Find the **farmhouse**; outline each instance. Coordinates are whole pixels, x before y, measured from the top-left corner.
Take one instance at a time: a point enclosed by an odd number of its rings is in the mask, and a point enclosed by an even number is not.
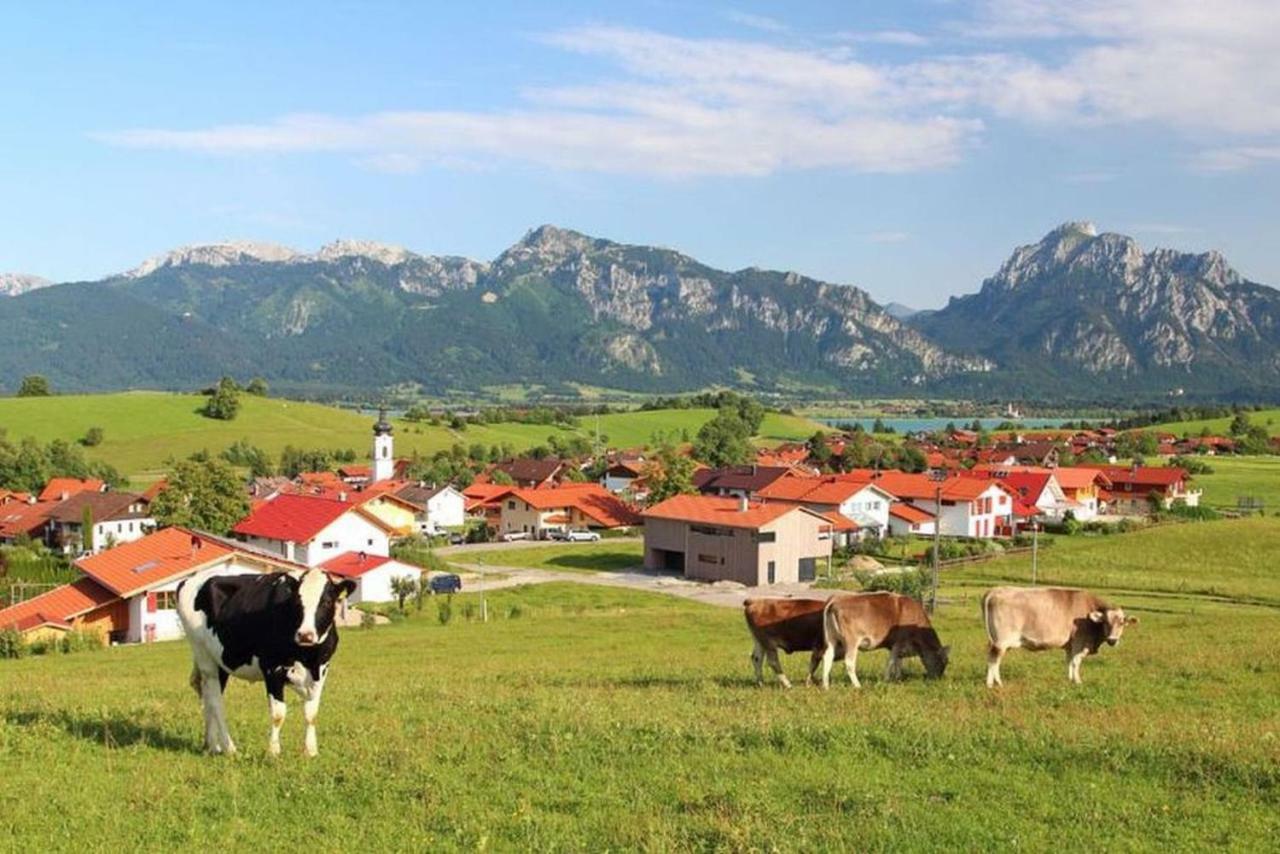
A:
[[[477,483],[491,483],[495,473],[501,473],[510,479],[512,485],[524,488],[534,488],[550,486],[561,479],[568,464],[563,460],[553,457],[539,458],[518,458],[495,464],[488,471],[477,478]]]
[[[106,485],[103,481],[96,479],[81,479],[69,477],[54,477],[48,481],[37,497],[38,502],[63,501],[81,492],[101,492],[106,489]]]
[[[323,563],[320,567],[331,575],[355,580],[357,586],[356,591],[348,597],[347,602],[352,605],[364,602],[386,602],[396,599],[392,589],[392,579],[407,577],[420,582],[423,572],[420,568],[400,562],[387,556],[371,555],[364,552],[346,552]]]
[[[1102,473],[1110,484],[1106,492],[1107,512],[1119,515],[1148,515],[1155,503],[1166,509],[1179,501],[1191,507],[1198,506],[1202,491],[1189,489],[1187,483],[1189,476],[1185,470],[1177,467],[1148,467],[1135,465],[1131,467],[1103,466],[1095,468]]]
[[[30,503],[8,502],[0,506],[0,543],[10,544],[20,539],[34,540],[43,538],[49,524],[49,517],[58,502],[46,502]]]
[[[790,466],[741,465],[698,470],[693,477],[693,486],[704,495],[751,497],[781,478],[800,475]]]
[[[752,502],[747,498],[677,495],[644,511],[645,568],[680,571],[689,578],[711,581],[732,580],[750,586],[815,580],[819,567],[828,567],[832,551],[833,520],[806,507],[783,502],[765,503]]]
[[[258,504],[247,517],[232,528],[235,539],[288,560],[308,566],[317,566],[345,552],[365,552],[372,555],[388,555],[391,536],[396,530],[370,511],[347,502],[316,496],[282,494]]]
[[[395,495],[413,504],[417,508],[416,523],[419,533],[428,536],[436,534],[443,530],[465,526],[467,498],[451,485],[431,486],[420,483],[406,485],[396,491]]]
[[[575,483],[550,488],[532,489],[510,489],[497,499],[500,506],[500,533],[525,532],[537,539],[553,531],[565,531],[575,528],[605,529],[631,526],[640,523],[638,515],[609,491],[595,483]]]
[[[96,554],[115,545],[140,539],[155,528],[156,524],[149,510],[150,502],[141,495],[122,492],[81,491],[53,506],[48,515],[49,521],[47,539],[51,547],[60,549],[67,554],[86,552]],[[87,520],[92,527],[86,532],[84,524]]]
[[[0,611],[0,628],[16,628],[30,639],[45,639],[74,629],[97,634],[114,643],[135,643],[174,639],[182,635],[175,608],[177,585],[185,578],[206,568],[261,571],[301,568],[271,556],[248,551],[222,539],[179,527],[171,527],[75,562],[84,578]]]
[[[776,480],[756,493],[757,498],[770,502],[783,502],[802,505],[831,517],[837,516],[849,522],[837,538],[839,546],[850,539],[868,536],[880,536],[888,530],[890,505],[896,498],[871,480],[869,476],[832,475],[820,477],[787,477]]]
[[[889,507],[889,532],[895,536],[930,535],[934,534],[935,520],[933,515],[917,508],[907,502],[895,501]]]
[[[608,465],[600,479],[600,484],[606,489],[614,493],[620,493],[629,490],[634,482],[644,474],[644,459],[638,458],[618,458],[611,461]]]
[[[939,497],[941,502],[940,535],[986,538],[1012,535],[1015,525],[1013,493],[997,480],[980,480],[969,477],[952,476],[936,482],[925,475],[890,471],[881,473],[874,483],[890,494],[931,515],[937,514]]]

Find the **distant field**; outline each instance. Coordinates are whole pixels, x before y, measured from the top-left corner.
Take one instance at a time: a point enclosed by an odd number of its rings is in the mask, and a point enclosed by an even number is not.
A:
[[[1214,469],[1212,474],[1195,475],[1192,480],[1192,486],[1203,490],[1202,502],[1214,506],[1235,507],[1239,498],[1246,497],[1261,499],[1268,513],[1280,512],[1280,456],[1216,456],[1203,458],[1205,462]]]
[[[286,444],[311,448],[354,449],[364,458],[368,446],[373,416],[323,405],[243,395],[240,415],[231,422],[211,420],[198,414],[204,397],[146,391],[101,395],[73,395],[44,398],[0,398],[0,426],[12,440],[26,436],[79,440],[92,425],[104,428],[105,438],[101,445],[86,450],[87,456],[109,462],[126,474],[144,480],[159,475],[168,457],[183,457],[201,449],[217,452],[243,437],[276,456]],[[544,443],[550,434],[594,436],[595,417],[582,419],[581,427],[571,430],[542,425],[515,424],[473,425],[462,431],[396,421],[396,453],[430,453],[458,443],[511,444],[518,449]],[[657,430],[693,433],[714,414],[711,410],[698,409],[624,413],[600,416],[599,430],[615,447],[646,444]],[[804,418],[772,414],[766,417],[760,440],[767,441],[808,438],[818,426]]]
[[[635,568],[644,565],[643,548],[641,542],[615,542],[605,539],[596,543],[577,543],[552,546],[506,549],[468,548],[450,555],[447,560],[458,563],[474,564],[478,562],[492,566],[532,568],[552,570],[615,571]]]
[[[1214,435],[1226,435],[1232,416],[1222,418],[1202,420],[1160,423],[1144,429],[1152,430],[1157,429],[1169,432],[1181,437],[1184,433],[1192,437],[1198,436],[1206,427]],[[1280,435],[1280,407],[1246,413],[1252,423],[1266,426],[1271,436]]]
[[[1068,686],[1060,654],[1010,653],[1002,691],[983,688],[983,634],[971,590],[949,588],[936,622],[953,655],[945,679],[927,684],[912,661],[904,684],[883,684],[884,652],[861,655],[862,691],[849,688],[840,669],[831,691],[753,687],[741,613],[638,592],[557,584],[488,593],[489,624],[461,618],[474,597],[455,596],[453,622],[440,625],[433,601],[407,621],[369,631],[344,630],[319,719],[320,758],[301,758],[302,711],[291,694],[280,760],[265,756],[267,714],[260,687],[233,682],[228,691],[229,723],[243,754],[233,761],[199,755],[199,705],[188,686],[189,656],[182,642],[0,663],[0,831],[16,850],[65,850],[117,839],[138,850],[204,848],[212,838],[226,850],[273,848],[400,850],[1096,850],[1101,842],[1118,850],[1270,849],[1280,829],[1280,737],[1273,702],[1280,690],[1275,610],[1133,598],[1124,603],[1142,618],[1120,646],[1084,663],[1084,686]],[[784,655],[784,666],[798,680],[805,662]]]

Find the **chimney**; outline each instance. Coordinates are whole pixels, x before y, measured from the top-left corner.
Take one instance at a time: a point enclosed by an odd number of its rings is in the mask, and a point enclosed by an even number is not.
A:
[[[338,495],[338,500],[342,502],[347,502],[347,493],[344,491],[340,491]]]
[[[196,535],[192,535],[190,539],[190,548],[193,555],[197,552],[202,549],[203,543],[201,539]]]
[[[739,497],[739,512],[746,512],[749,508],[749,500],[748,495],[744,494]]]
[[[367,557],[367,553],[363,550],[358,553],[358,560],[360,563],[364,563]]]

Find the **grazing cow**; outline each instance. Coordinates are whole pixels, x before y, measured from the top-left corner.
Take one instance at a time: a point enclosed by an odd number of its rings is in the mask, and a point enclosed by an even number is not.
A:
[[[832,663],[844,649],[846,670],[853,687],[861,687],[856,672],[857,651],[886,648],[891,652],[884,677],[889,681],[901,678],[901,658],[917,656],[922,658],[928,679],[942,677],[948,663],[949,647],[943,646],[921,604],[913,598],[890,592],[872,592],[832,597],[824,608],[822,626],[824,638],[822,660],[822,686],[827,689]]]
[[[1007,649],[1019,647],[1034,651],[1056,648],[1065,649],[1068,680],[1077,684],[1081,683],[1080,666],[1086,655],[1096,654],[1104,641],[1111,646],[1117,645],[1126,626],[1138,622],[1136,617],[1126,616],[1122,609],[1113,607],[1088,591],[1068,588],[1036,588],[998,587],[987,591],[982,600],[982,609],[989,643],[986,685],[990,687],[1001,684],[1000,663]]]
[[[280,753],[279,732],[286,716],[283,688],[287,685],[303,697],[306,726],[305,751],[311,757],[318,753],[315,724],[329,663],[339,643],[334,619],[337,602],[355,590],[354,580],[334,581],[319,569],[264,574],[213,569],[195,575],[178,587],[178,613],[194,655],[191,684],[201,698],[205,725],[205,748],[211,753],[235,754],[236,749],[228,730],[222,696],[229,676],[264,682],[268,696],[271,719],[269,750],[273,756]]]
[[[791,688],[791,683],[783,671],[776,652],[780,649],[785,652],[808,651],[812,653],[809,672],[810,680],[821,653],[825,647],[822,626],[822,614],[826,604],[826,599],[750,598],[744,601],[744,616],[755,643],[751,656],[757,685],[763,684],[763,662],[766,658],[784,687]]]

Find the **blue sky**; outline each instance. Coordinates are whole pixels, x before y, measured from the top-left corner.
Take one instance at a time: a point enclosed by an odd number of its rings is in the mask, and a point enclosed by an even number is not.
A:
[[[1087,219],[1153,246],[1222,250],[1243,275],[1280,285],[1280,5],[1270,0],[1026,0],[846,3],[595,3],[97,4],[13,4],[0,11],[0,269],[61,279],[98,278],[177,245],[231,239],[270,240],[308,251],[340,236],[388,241],[419,251],[491,258],[535,225],[550,222],[621,241],[672,246],[719,267],[766,266],[859,285],[878,299],[928,308],[976,287],[1011,251],[1065,220]]]

